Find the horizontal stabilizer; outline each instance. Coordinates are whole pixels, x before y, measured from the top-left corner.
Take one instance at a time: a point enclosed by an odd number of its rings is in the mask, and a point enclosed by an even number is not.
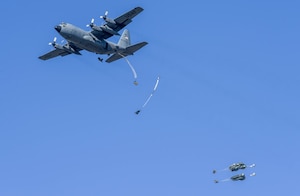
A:
[[[110,63],[117,60],[121,58],[123,58],[123,56],[128,56],[124,54],[121,55],[123,55],[122,57],[119,53],[115,53],[109,57],[106,61],[108,63]]]
[[[127,47],[125,51],[121,52],[121,54],[119,53],[115,53],[109,57],[106,61],[108,63],[110,63],[119,59],[125,57],[129,55],[133,55],[134,53],[135,52],[143,47],[149,43],[146,42],[143,42]]]
[[[126,53],[130,54],[128,55],[133,55],[134,53],[135,52],[143,47],[149,43],[146,42],[142,42],[128,47],[126,49]]]

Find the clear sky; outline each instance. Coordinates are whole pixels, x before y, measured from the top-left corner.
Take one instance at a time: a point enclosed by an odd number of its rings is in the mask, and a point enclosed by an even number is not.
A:
[[[87,0],[83,1],[25,1],[12,0],[0,2],[1,38],[0,91],[0,196],[148,196],[251,195],[294,196],[299,195],[300,107],[299,78],[300,26],[299,1],[266,0],[154,1],[138,0],[116,1]],[[48,44],[56,35],[59,43],[62,39],[53,27],[63,21],[88,30],[86,26],[93,17],[98,25],[103,21],[98,17],[108,10],[112,19],[137,6],[141,6],[145,10],[126,28],[130,30],[132,43],[146,41],[150,43],[128,59],[137,70],[139,85],[134,87],[131,70],[123,59],[110,64],[98,62],[96,54],[84,52],[82,56],[70,55],[63,58],[59,57],[48,61],[41,61],[37,57],[53,49]],[[212,180],[230,177],[237,173],[224,172],[213,175],[211,170],[224,168],[239,160],[247,164],[256,163],[256,168],[244,171],[247,175],[254,170],[258,175],[254,177],[247,177],[245,181],[214,184]],[[151,92],[159,74],[161,81],[152,99],[139,115],[134,114],[142,105]],[[119,37],[113,37],[110,41],[117,42]]]

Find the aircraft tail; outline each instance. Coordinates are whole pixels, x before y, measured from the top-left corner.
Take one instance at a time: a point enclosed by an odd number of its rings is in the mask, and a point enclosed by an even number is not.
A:
[[[117,45],[122,49],[120,51],[115,53],[109,57],[109,58],[105,61],[109,63],[117,60],[121,58],[125,57],[129,55],[132,55],[137,51],[149,43],[145,42],[142,42],[132,45],[131,44],[129,31],[125,29],[121,36],[121,37]]]
[[[121,58],[125,57],[129,55],[133,55],[134,53],[135,52],[143,47],[149,43],[146,42],[140,42],[140,43],[133,45],[130,46],[125,49],[125,51],[119,52],[117,52],[110,56],[106,61],[108,63],[115,61]]]
[[[121,48],[126,48],[131,45],[130,34],[128,30],[126,29],[125,29],[121,36],[117,45]]]

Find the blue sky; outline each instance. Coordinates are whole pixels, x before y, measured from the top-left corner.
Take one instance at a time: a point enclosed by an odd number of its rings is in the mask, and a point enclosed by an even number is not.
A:
[[[0,195],[11,196],[54,196],[104,195],[108,196],[225,195],[296,195],[300,192],[298,181],[300,160],[299,155],[300,122],[299,63],[300,32],[299,1],[239,1],[235,0],[191,1],[103,1],[89,0],[81,2],[55,0],[46,2],[10,0],[1,4],[0,16],[2,41],[0,78]],[[139,5],[145,9],[128,27],[133,44],[144,40],[150,43],[128,59],[137,70],[139,85],[134,87],[132,73],[123,59],[110,64],[98,62],[97,55],[84,51],[82,56],[71,55],[41,62],[37,57],[53,49],[48,44],[55,36],[62,40],[53,27],[62,21],[71,23],[84,29],[93,17],[97,24],[102,24],[99,16],[109,9],[109,16],[113,18]],[[215,178],[227,178],[234,174],[226,172],[214,176],[211,170],[224,168],[236,161],[258,164],[256,168],[245,172],[255,171],[257,175],[242,182],[212,183]],[[151,92],[159,74],[161,79],[159,87],[146,108],[138,115],[133,114],[142,105]],[[119,38],[115,37],[109,41],[117,42]]]

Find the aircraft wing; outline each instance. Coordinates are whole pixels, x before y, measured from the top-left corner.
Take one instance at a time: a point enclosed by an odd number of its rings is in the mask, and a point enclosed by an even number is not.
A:
[[[138,15],[139,13],[143,11],[143,8],[139,7],[137,7],[119,17],[113,20],[118,24],[119,27],[114,30],[118,31],[120,30],[124,27],[130,23],[134,17]]]
[[[144,9],[140,7],[137,7],[133,9],[118,17],[114,19],[114,22],[117,24],[113,24],[107,23],[103,25],[108,27],[114,31],[117,32],[124,28],[126,26],[130,23],[131,23],[133,18],[143,11]],[[106,39],[114,35],[115,34],[108,33],[110,32],[102,31],[92,30],[92,34],[96,36],[99,39]]]
[[[71,52],[63,49],[58,48],[55,48],[55,49],[39,57],[38,58],[42,60],[46,60],[59,56],[65,56],[73,53],[75,52]],[[65,46],[69,46],[68,45],[72,47],[72,48],[76,50],[76,54],[79,54],[80,55],[79,51],[81,50],[83,50],[77,47],[73,44],[72,43],[68,43],[66,44],[65,45]]]
[[[64,50],[56,48],[56,49],[49,52],[39,57],[39,59],[43,60],[47,60],[58,56],[65,56],[69,54],[72,54]]]

